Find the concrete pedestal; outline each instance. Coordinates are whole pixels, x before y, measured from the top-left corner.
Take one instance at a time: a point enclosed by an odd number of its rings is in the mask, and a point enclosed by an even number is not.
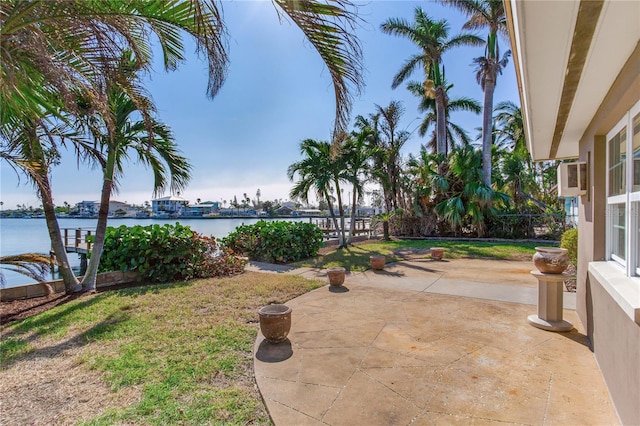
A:
[[[567,321],[563,320],[563,301],[564,281],[571,276],[565,273],[559,274],[554,274],[542,273],[538,271],[531,271],[531,274],[537,278],[538,282],[538,308],[537,315],[533,314],[528,317],[528,321],[532,326],[549,331],[554,331],[558,332],[565,331],[569,331],[573,329],[573,325]]]

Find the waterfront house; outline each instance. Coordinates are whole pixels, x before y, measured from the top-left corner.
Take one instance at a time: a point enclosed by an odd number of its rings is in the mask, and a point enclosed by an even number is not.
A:
[[[220,202],[207,201],[195,204],[190,204],[183,209],[182,216],[191,217],[204,217],[218,212],[220,208]]]
[[[181,197],[171,195],[173,196],[167,196],[152,200],[152,216],[159,217],[172,217],[181,216],[184,210],[189,203],[188,200]]]
[[[519,89],[528,148],[534,161],[574,159],[580,162],[579,177],[583,177],[584,187],[579,186],[577,310],[622,424],[640,424],[640,117],[640,1],[565,1],[547,2],[507,0],[505,4]]]
[[[78,202],[76,205],[75,213],[82,217],[93,217],[97,216],[100,203],[97,201],[85,201]]]

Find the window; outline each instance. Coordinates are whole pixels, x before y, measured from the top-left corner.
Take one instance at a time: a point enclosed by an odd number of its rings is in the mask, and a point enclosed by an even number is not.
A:
[[[615,262],[625,269],[628,276],[640,275],[640,222],[638,218],[640,210],[640,103],[639,101],[607,135],[607,251],[609,259]]]

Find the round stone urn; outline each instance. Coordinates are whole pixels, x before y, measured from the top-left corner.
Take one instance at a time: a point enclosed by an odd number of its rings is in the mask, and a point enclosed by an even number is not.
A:
[[[327,269],[327,275],[331,286],[340,286],[344,283],[345,279],[345,275],[346,271],[344,267],[332,267]]]
[[[444,248],[440,247],[432,247],[431,249],[430,247],[430,252],[431,258],[436,260],[440,260],[443,258],[444,252]]]
[[[291,315],[292,309],[284,304],[272,304],[260,308],[258,312],[261,331],[266,340],[270,343],[279,343],[285,340],[291,328]]]
[[[536,268],[542,273],[557,274],[563,273],[567,268],[569,264],[568,250],[563,248],[549,247],[535,247],[536,252],[533,256],[533,261]]]
[[[385,256],[383,255],[373,255],[371,256],[370,257],[370,264],[373,270],[383,270],[385,266],[386,260]]]

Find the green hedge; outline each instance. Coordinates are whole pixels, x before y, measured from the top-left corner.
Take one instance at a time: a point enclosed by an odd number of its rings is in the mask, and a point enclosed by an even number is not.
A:
[[[242,271],[246,262],[233,254],[228,250],[219,248],[214,238],[201,235],[186,226],[175,224],[125,227],[124,225],[117,228],[107,227],[104,246],[99,271],[138,271],[138,281],[166,282],[235,274]]]
[[[568,255],[570,260],[574,266],[577,266],[578,248],[578,228],[573,228],[565,231],[561,238],[561,247],[568,249]]]
[[[242,225],[221,241],[222,245],[236,252],[246,254],[250,259],[276,263],[288,263],[316,256],[323,242],[323,234],[319,227],[313,224],[301,222],[279,221],[266,221],[262,220],[252,225]]]

